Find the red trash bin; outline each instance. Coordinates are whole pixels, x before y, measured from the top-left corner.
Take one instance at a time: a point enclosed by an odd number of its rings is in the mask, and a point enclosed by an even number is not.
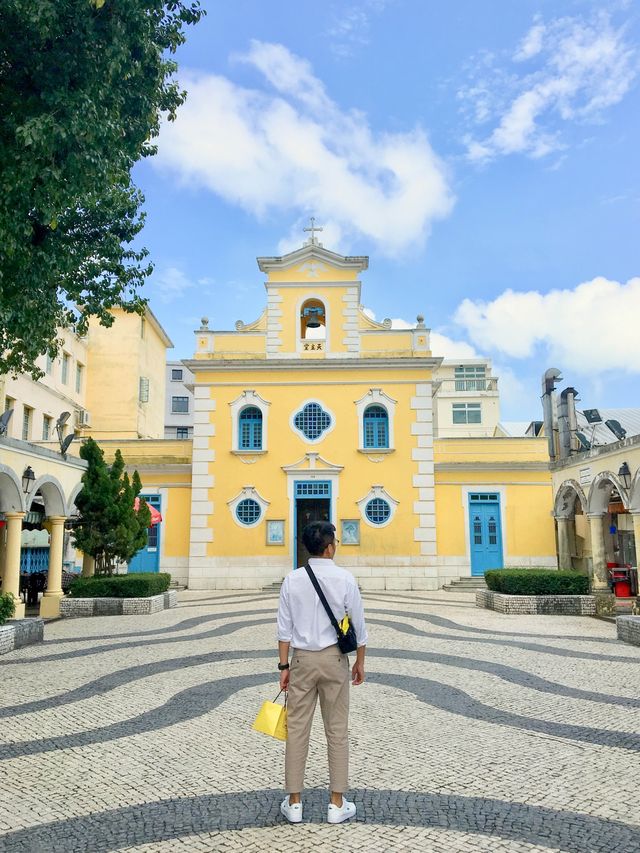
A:
[[[610,568],[611,578],[615,596],[628,598],[632,596],[631,588],[630,569],[623,567],[616,567],[611,569]]]

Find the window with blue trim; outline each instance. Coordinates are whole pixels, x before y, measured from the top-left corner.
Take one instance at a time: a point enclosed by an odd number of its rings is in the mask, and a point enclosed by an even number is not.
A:
[[[238,435],[239,449],[248,450],[262,450],[262,412],[256,406],[250,406],[243,409],[240,413]]]
[[[294,426],[310,441],[316,441],[332,424],[331,416],[316,402],[312,402],[307,404],[294,416]]]
[[[365,448],[373,448],[380,449],[389,447],[389,434],[388,413],[384,407],[377,405],[371,405],[365,409],[363,420],[363,440]]]
[[[381,498],[374,498],[365,505],[365,513],[368,520],[374,524],[383,524],[390,519],[391,509],[389,503]]]
[[[236,508],[236,517],[243,525],[251,525],[257,522],[261,515],[261,508],[257,501],[248,498],[240,501]]]

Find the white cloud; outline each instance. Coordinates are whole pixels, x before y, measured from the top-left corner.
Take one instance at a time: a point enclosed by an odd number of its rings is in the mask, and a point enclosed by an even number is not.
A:
[[[635,321],[640,315],[640,277],[631,278],[626,284],[598,277],[571,290],[554,290],[544,294],[536,291],[518,292],[509,289],[490,302],[464,300],[455,313],[455,320],[477,346],[486,351],[496,351],[512,358],[521,359],[544,353],[541,363],[552,361],[564,369],[584,375],[614,370],[640,374],[640,340]]]
[[[477,358],[481,357],[471,344],[461,340],[455,339],[438,332],[432,331],[430,336],[431,350],[434,356],[449,359],[457,359]]]
[[[600,121],[605,109],[621,101],[629,89],[638,72],[638,62],[633,50],[625,40],[624,28],[615,28],[606,13],[601,13],[588,22],[577,18],[560,18],[548,24],[537,21],[522,40],[512,60],[519,64],[536,59],[538,67],[522,75],[507,71],[494,64],[458,92],[467,114],[472,113],[478,123],[486,121],[490,115],[497,124],[488,137],[480,139],[465,137],[468,159],[482,163],[500,155],[523,153],[536,159],[566,146],[559,132],[563,123],[574,121]]]
[[[514,61],[525,61],[539,54],[543,46],[543,40],[546,30],[545,24],[540,23],[535,23],[522,40],[514,56]]]
[[[188,278],[181,269],[172,266],[165,269],[157,274],[154,274],[150,281],[150,286],[153,291],[153,295],[157,297],[162,303],[169,303],[180,297],[188,290],[194,287],[194,283]]]
[[[317,216],[321,224],[326,217],[345,234],[369,238],[380,252],[393,255],[427,239],[433,220],[447,216],[454,204],[444,168],[420,127],[404,132],[374,132],[361,112],[341,109],[328,95],[323,84],[315,77],[309,64],[282,46],[254,41],[241,61],[258,69],[267,82],[262,89],[248,89],[220,76],[186,72],[180,81],[190,94],[174,122],[165,123],[161,131],[158,156],[151,162],[187,183],[202,186],[259,217],[271,212]]]
[[[348,4],[343,1],[337,7],[330,25],[326,31],[327,40],[331,51],[339,57],[348,57],[354,54],[356,49],[369,45],[371,21],[373,16],[381,13],[388,4],[389,0],[361,0],[355,3]]]

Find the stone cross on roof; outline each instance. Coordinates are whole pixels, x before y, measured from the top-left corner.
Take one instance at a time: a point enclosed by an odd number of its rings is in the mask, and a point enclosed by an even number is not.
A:
[[[319,245],[318,241],[315,237],[315,233],[323,231],[323,227],[315,226],[315,217],[311,216],[310,219],[311,227],[305,227],[303,230],[311,233],[310,243],[313,245]]]

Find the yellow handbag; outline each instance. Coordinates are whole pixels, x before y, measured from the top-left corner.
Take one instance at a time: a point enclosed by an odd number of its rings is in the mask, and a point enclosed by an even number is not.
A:
[[[285,690],[285,696],[284,705],[277,704],[277,700],[283,691],[281,690],[278,694],[273,702],[267,701],[264,702],[252,726],[254,730],[283,741],[287,741],[287,694]]]

